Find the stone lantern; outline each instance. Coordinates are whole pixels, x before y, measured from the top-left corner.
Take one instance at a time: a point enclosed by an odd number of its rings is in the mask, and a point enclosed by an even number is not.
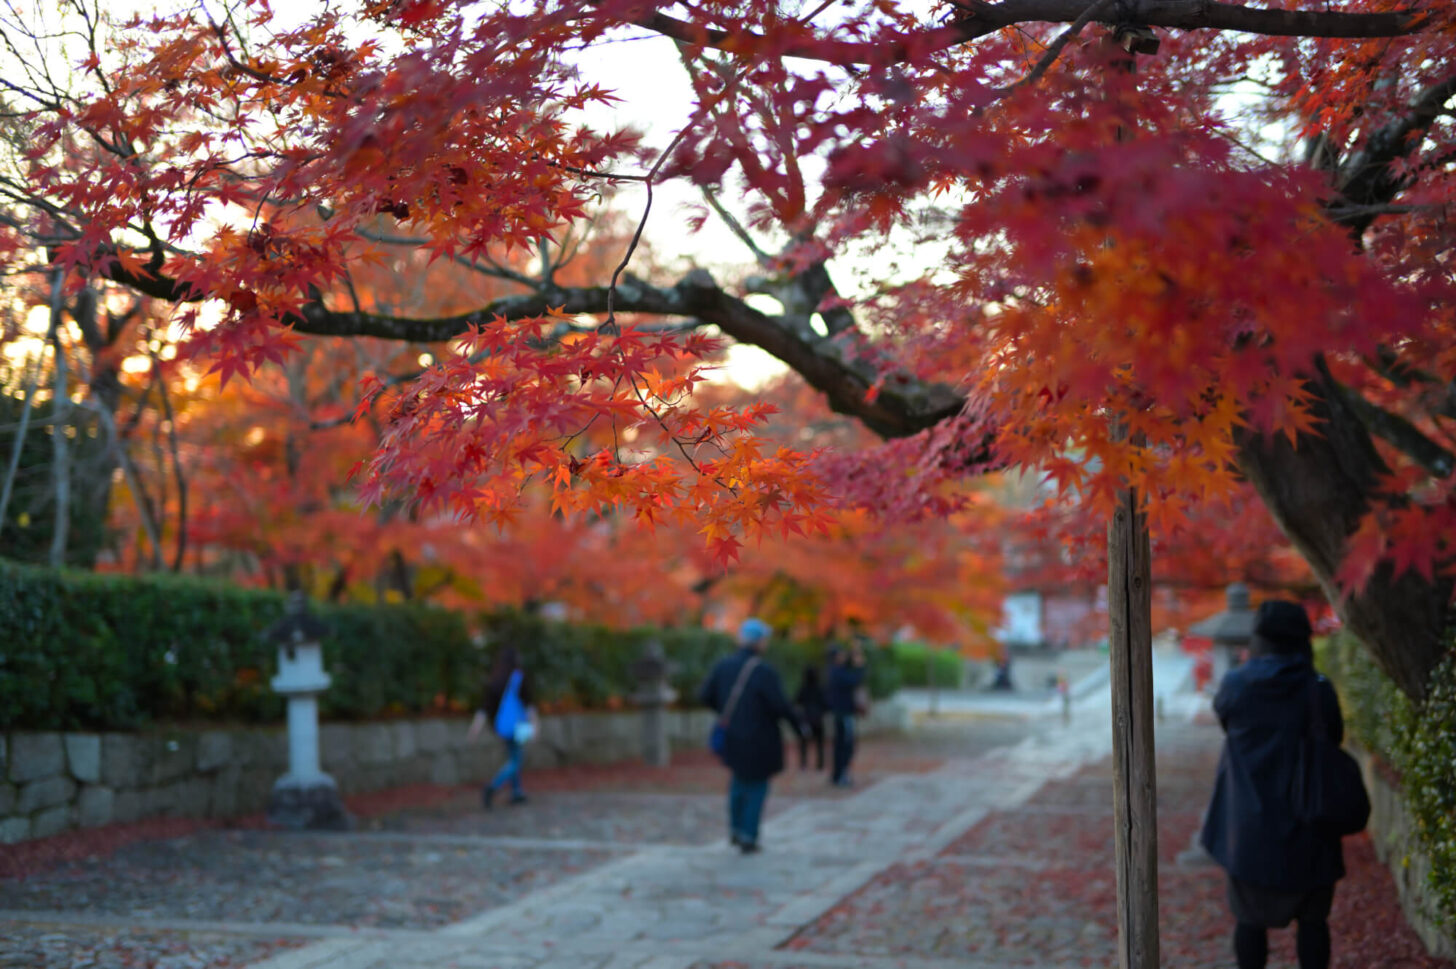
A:
[[[667,683],[676,666],[667,660],[661,644],[653,640],[647,643],[642,656],[631,664],[631,671],[639,686],[631,699],[642,710],[642,739],[643,759],[649,765],[663,767],[669,766],[671,753],[667,730],[667,707],[677,699],[677,692]]]
[[[1240,581],[1228,585],[1226,592],[1226,610],[1193,625],[1189,630],[1190,635],[1205,637],[1213,641],[1213,656],[1214,662],[1212,680],[1216,687],[1222,677],[1233,665],[1234,649],[1249,645],[1252,639],[1256,615],[1251,605],[1249,588]]]
[[[320,640],[328,628],[308,610],[305,594],[300,591],[290,593],[285,616],[265,633],[265,641],[278,648],[278,673],[271,681],[272,688],[287,699],[289,770],[275,782],[267,808],[268,821],[290,829],[348,829],[349,821],[334,780],[320,769],[317,696],[332,682],[323,668]]]

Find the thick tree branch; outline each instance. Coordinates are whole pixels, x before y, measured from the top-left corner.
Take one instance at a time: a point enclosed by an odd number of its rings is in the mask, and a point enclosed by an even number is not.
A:
[[[1374,404],[1352,389],[1330,380],[1327,384],[1337,391],[1352,413],[1369,431],[1409,457],[1430,474],[1438,478],[1448,477],[1456,467],[1456,455],[1428,437],[1409,421]]]
[[[928,29],[912,41],[885,43],[841,41],[826,39],[787,44],[738,32],[707,28],[656,12],[635,21],[640,26],[688,44],[726,49],[774,50],[781,55],[819,60],[843,65],[892,63],[906,59],[912,53],[951,47],[1013,25],[1033,22],[1076,23],[1094,0],[1005,0],[999,3],[977,3],[974,12],[949,25]],[[1319,11],[1270,10],[1204,0],[1126,0],[1117,6],[1119,20],[1148,26],[1187,30],[1212,29],[1282,36],[1370,38],[1406,35],[1419,29],[1427,15],[1418,9],[1372,14]]]
[[[1347,158],[1339,167],[1337,175],[1338,196],[1329,206],[1331,219],[1349,228],[1358,240],[1380,213],[1378,208],[1388,204],[1414,180],[1409,176],[1395,174],[1394,163],[1412,154],[1445,107],[1456,95],[1456,70],[1450,76],[1421,92],[1410,101],[1406,111],[1373,132],[1362,147]]]
[[[672,287],[655,287],[627,275],[618,285],[613,303],[616,311],[693,318],[717,326],[736,341],[758,346],[796,370],[812,386],[826,395],[835,410],[856,417],[877,434],[888,437],[912,435],[960,412],[965,402],[950,386],[893,380],[874,401],[865,399],[877,376],[871,368],[850,358],[836,341],[793,332],[781,318],[765,314],[721,289],[705,270],[696,270]],[[547,288],[533,294],[500,298],[471,313],[424,320],[360,312],[331,310],[319,303],[308,304],[292,322],[296,331],[324,336],[364,336],[418,342],[436,342],[452,339],[473,326],[487,324],[496,318],[525,319],[544,316],[550,308],[572,315],[605,313],[608,307],[607,287]]]
[[[1336,387],[1321,377],[1310,382],[1318,433],[1301,435],[1293,446],[1284,435],[1263,436],[1248,430],[1241,435],[1238,462],[1280,526],[1310,566],[1349,629],[1367,645],[1376,660],[1406,694],[1418,700],[1425,696],[1428,674],[1445,655],[1444,626],[1452,587],[1449,578],[1429,582],[1413,569],[1396,576],[1389,563],[1380,565],[1364,588],[1347,593],[1337,581],[1348,550],[1348,541],[1370,509],[1380,477],[1386,470],[1368,432]]]

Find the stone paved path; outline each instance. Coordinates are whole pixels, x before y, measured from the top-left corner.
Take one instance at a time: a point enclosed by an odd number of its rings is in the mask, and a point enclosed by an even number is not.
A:
[[[195,831],[179,838],[136,840],[105,854],[70,859],[19,879],[0,880],[0,969],[659,969],[1060,969],[1115,965],[1109,726],[1093,697],[1069,728],[1056,721],[961,720],[923,725],[912,738],[867,743],[854,792],[830,790],[820,774],[790,772],[774,787],[761,855],[742,858],[723,841],[723,774],[703,755],[688,755],[669,771],[594,768],[541,773],[532,778],[533,802],[522,808],[481,812],[471,789],[401,792],[348,835],[300,835],[245,829]],[[1218,873],[1176,869],[1172,857],[1187,844],[1207,792],[1219,738],[1217,728],[1170,721],[1158,733],[1165,966],[1176,969],[1227,967],[1227,921]],[[1369,911],[1392,909],[1365,844],[1348,849],[1365,889],[1348,892],[1348,920],[1370,926]],[[1409,938],[1400,965],[1434,969]],[[1292,954],[1276,943],[1274,969],[1290,966]],[[1404,930],[1394,922],[1379,929],[1389,938]],[[1337,969],[1361,965],[1341,958],[1337,931]]]
[[[722,795],[696,795],[713,807],[704,824],[715,836],[707,844],[680,844],[665,840],[614,859],[589,872],[450,925],[426,937],[328,940],[300,950],[281,954],[256,969],[410,969],[445,966],[463,969],[550,969],[569,967],[679,969],[711,962],[809,960],[811,965],[860,965],[859,953],[830,955],[780,951],[780,947],[884,871],[909,859],[930,859],[992,811],[1014,810],[1050,778],[1067,776],[1105,751],[1105,731],[1036,737],[974,757],[948,757],[934,770],[882,775],[879,780],[844,798],[793,797],[765,824],[765,853],[741,857],[722,841]],[[974,749],[975,726],[959,726],[951,736],[927,737],[926,749]],[[677,794],[657,807],[670,811],[684,811],[688,795]],[[804,781],[793,776],[784,787],[801,791]]]

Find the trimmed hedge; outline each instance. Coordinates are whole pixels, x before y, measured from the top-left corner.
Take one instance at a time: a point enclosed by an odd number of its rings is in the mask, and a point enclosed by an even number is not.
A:
[[[50,570],[0,561],[0,730],[134,729],[155,721],[275,722],[283,717],[283,701],[269,688],[277,657],[260,635],[285,612],[284,594],[171,575],[137,577]],[[733,648],[727,634],[692,628],[614,630],[601,625],[571,625],[506,610],[476,617],[481,635],[472,638],[464,615],[424,605],[313,605],[330,630],[322,645],[332,685],[320,698],[321,716],[339,721],[471,709],[476,704],[494,647],[509,643],[520,649],[540,700],[564,708],[601,708],[628,702],[635,685],[630,669],[649,639],[657,638],[676,667],[673,684],[688,705],[713,662]],[[804,665],[822,662],[822,644],[774,641],[769,654],[792,693]],[[888,696],[898,685],[898,672],[887,651],[877,650],[871,662],[870,688],[875,697]]]
[[[284,614],[285,597],[279,593],[171,575],[136,577],[49,570],[0,562],[0,729],[132,729],[154,720],[273,721],[283,716],[283,702],[268,686],[275,669],[275,651],[261,640],[261,633]],[[479,662],[461,617],[446,611],[406,606],[321,606],[316,610],[332,631],[322,645],[334,685],[319,699],[324,717],[361,718],[438,708],[463,676],[472,675]]]
[[[684,704],[693,705],[697,689],[715,662],[734,648],[733,638],[725,633],[690,627],[644,627],[622,630],[594,624],[565,624],[518,612],[500,612],[481,615],[480,624],[488,645],[514,645],[521,653],[523,663],[530,671],[540,701],[596,707],[607,706],[629,699],[635,685],[630,666],[640,656],[649,640],[656,639],[675,668],[670,682]],[[775,636],[765,657],[781,674],[786,692],[792,697],[807,666],[823,667],[829,646],[820,640],[790,641]],[[867,683],[873,698],[882,699],[892,695],[902,683],[890,648],[870,647]]]
[[[921,643],[904,642],[892,644],[888,650],[898,671],[901,683],[906,686],[925,687],[933,685],[943,688],[955,689],[961,687],[964,676],[964,662],[958,654],[950,650],[938,650]]]
[[[1352,636],[1340,635],[1317,645],[1316,662],[1338,687],[1348,733],[1397,772],[1404,801],[1414,821],[1418,840],[1431,861],[1429,884],[1438,905],[1437,918],[1447,930],[1456,927],[1456,650],[1433,672],[1428,699],[1418,707],[1380,670],[1364,648]]]

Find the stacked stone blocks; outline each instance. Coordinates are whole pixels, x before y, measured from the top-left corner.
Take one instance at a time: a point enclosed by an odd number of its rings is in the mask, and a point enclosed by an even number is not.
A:
[[[288,768],[286,735],[282,728],[172,730],[143,733],[14,733],[0,736],[0,844],[45,837],[68,830],[161,817],[223,818],[263,812],[275,779]],[[320,732],[322,766],[346,795],[414,784],[453,785],[483,781],[500,766],[502,747],[489,739],[466,742],[467,720],[433,718],[382,723],[324,724]],[[527,769],[582,763],[605,763],[636,759],[641,753],[639,714],[634,711],[543,716],[538,737],[526,750]],[[712,720],[706,711],[685,711],[668,719],[675,747],[691,749],[703,746]]]

